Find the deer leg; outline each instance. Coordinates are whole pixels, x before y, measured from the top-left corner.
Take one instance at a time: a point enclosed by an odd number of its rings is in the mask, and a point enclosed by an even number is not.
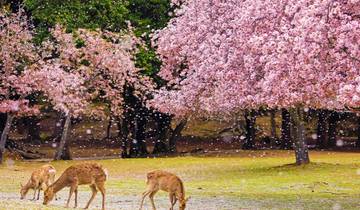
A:
[[[97,193],[97,190],[95,185],[93,184],[91,185],[90,186],[90,187],[92,191],[92,195],[85,208],[85,209],[89,209],[88,208],[90,204],[93,200]]]
[[[51,175],[48,181],[48,183],[46,187],[47,187],[47,188],[55,182],[55,175]],[[57,198],[57,194],[55,192],[55,200],[59,199]]]
[[[72,183],[70,187],[69,197],[68,198],[66,206],[67,209],[69,206],[69,205],[72,195],[77,188],[77,181],[76,181]]]
[[[78,205],[77,201],[78,195],[78,188],[76,188],[74,192],[75,192],[75,203],[74,208],[77,208],[77,203]]]
[[[36,189],[38,190],[37,199],[38,201],[40,197],[40,192],[41,188]]]
[[[34,192],[32,200],[35,200],[36,198],[36,194],[37,188],[35,186],[34,191]]]
[[[97,187],[101,193],[102,195],[102,210],[105,210],[105,194],[106,190],[105,192],[104,182],[99,182],[101,183],[97,183]]]
[[[148,190],[144,192],[143,192],[141,201],[140,208],[139,210],[142,210],[143,204],[145,197],[149,195],[151,192],[152,191],[148,191]]]
[[[151,202],[152,208],[153,206],[153,210],[156,210],[155,203],[154,204],[154,199],[153,199],[155,194],[156,194],[157,191],[152,191],[149,195],[149,197]]]
[[[171,206],[170,210],[173,210],[174,205],[175,205],[177,200],[174,194],[172,193],[170,193],[169,196],[171,204]]]

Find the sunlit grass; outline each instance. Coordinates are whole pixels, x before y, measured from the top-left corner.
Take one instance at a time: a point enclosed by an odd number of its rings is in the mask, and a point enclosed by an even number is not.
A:
[[[237,154],[217,157],[188,157],[166,158],[102,160],[97,161],[109,170],[110,177],[107,183],[107,192],[116,195],[139,195],[145,188],[145,178],[146,172],[156,169],[163,169],[176,173],[184,180],[187,194],[193,197],[206,197],[236,200],[245,208],[255,209],[259,208],[292,209],[296,208],[311,209],[315,208],[322,209],[331,209],[337,205],[341,206],[341,209],[359,209],[360,189],[360,153],[320,152],[311,152],[312,164],[300,167],[291,165],[294,161],[293,153],[289,151],[241,151]],[[4,166],[0,166],[0,192],[18,192],[20,181],[24,183],[33,169],[44,163],[7,162]],[[65,168],[78,161],[60,161],[51,163],[56,167],[57,171],[62,172]],[[159,199],[167,199],[166,194],[162,193]],[[6,205],[6,201],[0,201],[0,206]],[[21,206],[20,200],[18,204],[12,204]]]

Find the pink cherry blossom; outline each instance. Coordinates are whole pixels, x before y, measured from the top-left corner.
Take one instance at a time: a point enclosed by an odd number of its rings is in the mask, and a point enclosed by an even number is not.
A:
[[[321,0],[281,0],[277,1],[263,0],[228,1],[212,0],[186,0],[165,29],[155,32],[153,40],[163,64],[160,76],[169,81],[169,86],[157,91],[150,104],[162,111],[181,116],[195,113],[199,115],[224,114],[231,114],[241,109],[265,106],[272,107],[286,107],[302,106],[317,108],[342,109],[349,106],[357,108],[360,104],[359,96],[356,91],[359,86],[357,78],[360,73],[360,34],[359,1]],[[176,5],[181,1],[173,1]]]

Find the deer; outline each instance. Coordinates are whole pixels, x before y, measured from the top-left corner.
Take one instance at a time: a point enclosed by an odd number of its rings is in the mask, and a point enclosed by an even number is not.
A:
[[[53,199],[55,194],[61,190],[66,187],[70,187],[70,191],[68,199],[66,204],[66,208],[68,208],[72,196],[75,192],[75,203],[74,208],[77,208],[78,185],[89,185],[92,191],[92,195],[85,208],[87,210],[97,193],[99,189],[102,195],[102,210],[105,210],[105,182],[108,177],[108,173],[106,169],[102,167],[102,165],[95,163],[81,163],[79,164],[73,165],[67,168],[58,179],[45,190],[44,195],[44,199],[43,204],[48,205]]]
[[[24,199],[30,188],[34,190],[33,200],[35,200],[36,194],[37,190],[38,191],[37,198],[37,200],[39,200],[40,194],[40,190],[41,190],[45,191],[48,186],[54,182],[55,178],[56,171],[54,167],[51,165],[46,164],[48,165],[44,165],[41,167],[32,172],[31,176],[27,183],[24,186],[21,182],[20,185],[20,191],[21,199]]]
[[[156,209],[153,198],[155,194],[160,190],[168,192],[171,205],[170,210],[173,210],[175,204],[179,199],[179,210],[185,210],[186,204],[189,198],[185,199],[185,192],[183,183],[181,179],[177,176],[171,173],[165,171],[158,170],[147,173],[147,190],[143,192],[140,206],[140,210],[142,210],[144,200],[146,196],[149,196],[153,210],[157,210]]]

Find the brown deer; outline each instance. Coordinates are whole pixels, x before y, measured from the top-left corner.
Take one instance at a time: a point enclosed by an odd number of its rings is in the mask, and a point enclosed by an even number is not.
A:
[[[40,194],[40,190],[41,190],[45,191],[48,186],[53,183],[54,183],[56,171],[54,167],[50,165],[43,165],[43,166],[36,170],[32,172],[31,176],[27,183],[24,185],[20,182],[21,187],[20,191],[21,199],[24,199],[30,188],[34,190],[33,200],[35,200],[36,195],[36,191],[38,191],[37,200],[39,200]]]
[[[70,187],[70,191],[66,206],[68,208],[73,193],[75,192],[75,204],[74,208],[77,208],[77,203],[78,185],[89,185],[92,191],[92,195],[85,208],[86,210],[90,204],[93,200],[96,195],[98,190],[102,193],[102,210],[105,210],[105,182],[107,179],[107,170],[103,168],[100,164],[94,163],[83,163],[68,167],[56,181],[51,185],[47,189],[44,194],[44,200],[43,204],[46,205],[54,198],[54,194],[58,192],[65,187]]]
[[[147,174],[147,183],[148,189],[142,194],[142,198],[140,206],[140,210],[142,209],[143,203],[146,196],[149,196],[153,210],[157,210],[156,209],[153,198],[156,193],[161,190],[168,192],[171,204],[170,210],[173,210],[174,205],[176,204],[177,200],[179,200],[179,210],[184,210],[186,206],[187,199],[185,199],[185,194],[184,187],[183,183],[179,177],[173,174],[165,171],[157,170]]]

